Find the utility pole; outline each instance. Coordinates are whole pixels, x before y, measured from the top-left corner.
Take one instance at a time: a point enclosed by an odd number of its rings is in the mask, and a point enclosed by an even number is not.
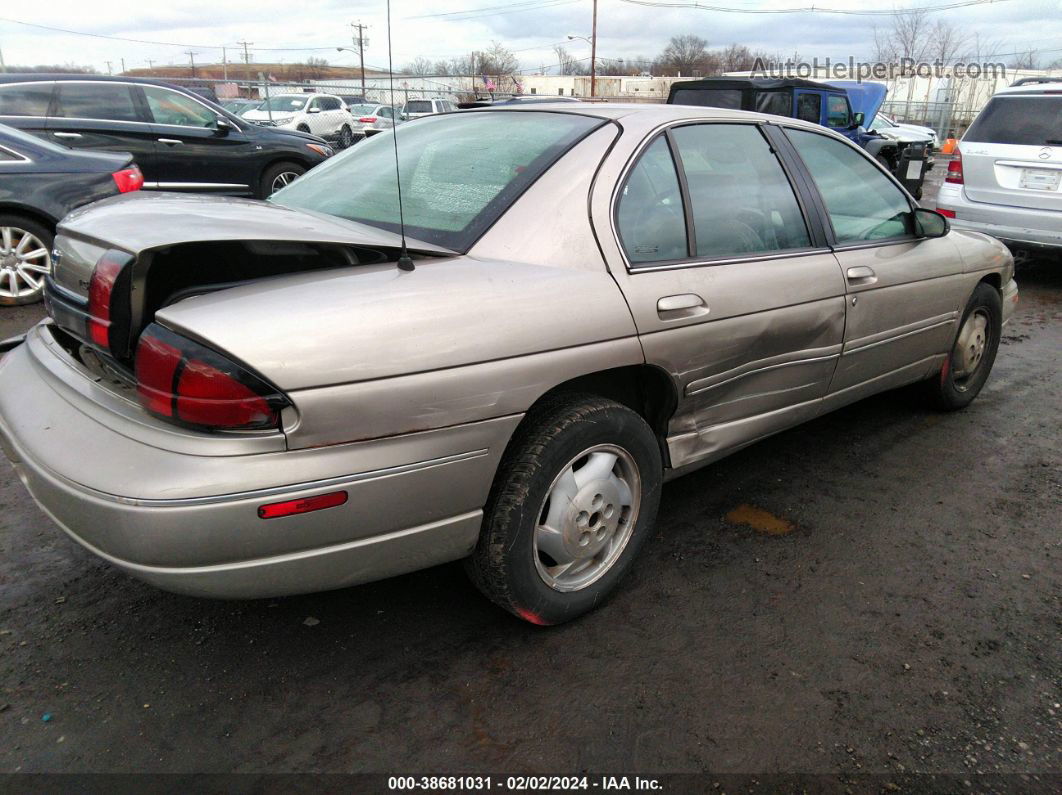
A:
[[[4,62],[2,53],[2,49],[0,49],[0,73],[6,72],[6,66]]]
[[[362,96],[365,96],[366,89],[365,84],[364,51],[366,40],[364,36],[364,29],[368,27],[359,22],[355,23],[349,23],[352,30],[352,41],[358,49],[359,55],[361,80]],[[357,34],[353,35],[355,29],[357,30]]]
[[[227,81],[227,52],[226,47],[222,47],[222,51],[223,59],[222,57],[223,65],[223,80]]]
[[[122,71],[121,72],[123,75],[126,71],[126,69],[124,57],[120,58]]]
[[[153,69],[153,65],[155,61],[151,59],[146,59],[147,64],[148,62],[149,70]]]
[[[110,61],[104,61],[107,65],[108,72],[108,76],[112,74],[112,62]]]
[[[593,11],[591,45],[591,74],[590,95],[592,99],[596,94],[596,50],[597,28],[597,12],[598,0],[593,0]]]
[[[194,60],[194,56],[199,53],[189,50],[184,53],[190,57],[191,69],[191,75],[193,78],[196,77],[196,73]]]
[[[251,79],[249,66],[250,60],[249,62],[248,46],[253,44],[253,42],[243,41],[242,41],[236,43],[242,45],[244,51],[245,71],[246,80],[250,83]]]

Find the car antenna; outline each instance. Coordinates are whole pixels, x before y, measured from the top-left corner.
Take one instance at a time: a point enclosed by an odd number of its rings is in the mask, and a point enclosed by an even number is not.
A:
[[[401,249],[397,265],[400,270],[407,271],[413,271],[415,266],[408,252],[405,231],[398,151],[397,132],[397,124],[392,129],[392,137],[394,148],[397,193],[400,219]],[[390,0],[387,0],[386,8],[387,16],[388,65],[390,93],[390,101],[394,103],[393,65],[392,67],[390,12]]]

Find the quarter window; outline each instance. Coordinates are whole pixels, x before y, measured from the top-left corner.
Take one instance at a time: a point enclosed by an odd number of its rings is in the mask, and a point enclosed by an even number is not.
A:
[[[687,230],[679,180],[666,137],[660,135],[643,152],[623,187],[617,209],[617,225],[622,243],[631,263],[643,263],[683,259],[688,256]]]
[[[827,98],[827,126],[834,128],[846,128],[849,124],[850,115],[848,102],[845,97],[830,94]]]
[[[175,91],[151,86],[144,86],[145,96],[154,121],[159,124],[205,128],[215,126],[217,118],[215,114],[198,102]]]
[[[761,132],[754,125],[701,124],[678,127],[673,132],[686,178],[695,228],[696,257],[717,258],[806,247],[810,246],[810,238],[797,200],[782,168]]]
[[[93,83],[65,82],[59,84],[58,117],[117,121],[136,122],[141,120],[134,103],[130,87],[125,85],[112,83]]]
[[[21,116],[42,117],[46,116],[53,88],[53,83],[33,83],[27,84],[0,85],[0,116]]]
[[[811,93],[802,93],[797,95],[797,101],[796,118],[813,123],[819,123],[821,115],[821,96]]]
[[[850,144],[824,135],[788,128],[787,133],[810,172],[824,201],[838,242],[868,241],[905,236],[911,234],[912,212],[907,196],[869,160]]]

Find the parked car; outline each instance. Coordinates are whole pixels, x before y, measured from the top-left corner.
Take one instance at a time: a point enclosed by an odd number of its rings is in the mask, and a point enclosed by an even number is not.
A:
[[[450,100],[442,99],[413,99],[407,101],[402,108],[401,115],[403,119],[411,120],[429,115],[451,112],[457,110],[457,105]]]
[[[973,401],[987,379],[1017,295],[1010,253],[992,237],[949,229],[947,219],[918,205],[863,149],[817,125],[758,114],[686,106],[572,104],[436,115],[396,129],[402,168],[399,182],[392,140],[377,137],[348,150],[264,202],[160,195],[106,200],[69,215],[60,227],[50,317],[0,360],[0,442],[33,496],[69,535],[116,566],[166,589],[213,597],[252,597],[339,588],[464,557],[478,587],[501,606],[536,625],[564,622],[600,605],[652,534],[663,482],[769,435],[876,392],[916,382],[940,408],[959,409]],[[70,449],[107,450],[106,456],[71,456]]]
[[[479,99],[458,104],[459,109],[467,109],[487,107],[502,107],[521,106],[542,104],[581,102],[578,98],[569,97],[542,95],[523,95],[519,96]]]
[[[128,154],[78,152],[37,138],[13,128],[0,125],[0,305],[14,305],[34,303],[42,299],[45,279],[51,272],[51,254],[56,223],[77,206],[125,192],[139,190],[143,183],[143,176]]]
[[[338,96],[323,94],[283,94],[273,96],[261,103],[257,108],[244,112],[243,118],[264,126],[294,130],[312,134],[345,148],[353,142],[351,119],[346,106]]]
[[[1062,249],[1062,94],[1055,83],[1031,83],[1018,87],[1010,87],[994,95],[974,120],[960,141],[937,198],[937,209],[957,228],[985,232],[1001,239],[1017,249]]]
[[[388,105],[376,104],[366,104],[349,107],[349,111],[353,119],[352,127],[355,140],[367,138],[380,132],[394,128],[401,120],[396,109]]]
[[[253,125],[199,96],[161,82],[134,78],[76,75],[0,74],[0,122],[51,141],[81,150],[130,152],[144,174],[146,190],[188,191],[264,197],[333,154],[322,139],[302,133],[267,129]]]
[[[897,122],[894,118],[879,112],[874,119],[879,122],[883,122],[885,126],[891,126],[902,131],[907,131],[920,135],[927,136],[932,144],[934,150],[939,149],[939,137],[937,131],[931,127],[901,122]],[[873,124],[867,128],[873,130]]]
[[[937,138],[935,133],[927,128],[916,128],[912,125],[900,125],[878,112],[866,126],[868,130],[905,145],[912,143],[924,143],[927,147],[927,158],[930,169],[935,163],[934,154],[937,148]]]
[[[247,111],[255,109],[262,104],[262,100],[258,99],[235,98],[233,99],[228,99],[220,103],[224,109],[238,116],[242,116]]]

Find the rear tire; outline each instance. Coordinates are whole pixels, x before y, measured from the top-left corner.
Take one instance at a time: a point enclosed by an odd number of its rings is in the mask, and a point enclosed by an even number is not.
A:
[[[484,514],[484,523],[476,550],[465,565],[474,583],[492,601],[520,618],[538,625],[558,624],[575,618],[602,604],[627,572],[652,530],[659,504],[662,478],[661,454],[655,435],[642,417],[616,402],[592,395],[559,395],[532,410],[514,436],[499,467]]]
[[[983,281],[975,289],[963,314],[953,346],[939,373],[924,383],[924,388],[931,405],[940,410],[952,411],[965,408],[977,397],[988,378],[998,350],[1002,326],[1002,300],[998,290]]]
[[[281,162],[271,166],[264,171],[260,183],[260,193],[259,198],[265,199],[306,172],[306,168],[298,163],[290,162]]]
[[[45,277],[52,272],[51,252],[54,244],[54,236],[52,231],[37,221],[18,214],[0,214],[0,306],[24,305],[39,302],[43,297]]]
[[[354,144],[353,134],[349,126],[343,125],[342,129],[341,129],[338,142],[341,149],[348,148]]]

